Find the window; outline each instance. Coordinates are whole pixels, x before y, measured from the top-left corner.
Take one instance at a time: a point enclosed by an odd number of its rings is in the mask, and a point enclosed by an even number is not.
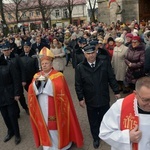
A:
[[[60,16],[59,10],[55,10],[55,14],[56,18]]]
[[[26,12],[23,12],[22,17],[24,18],[28,17],[26,15]]]
[[[36,11],[36,15],[39,16],[40,16],[40,12],[38,11]]]
[[[30,11],[29,14],[30,17],[33,16],[34,13],[32,12],[34,11]]]
[[[64,18],[68,18],[68,13],[67,9],[63,9],[63,16]]]
[[[10,20],[13,18],[11,14],[12,13],[8,13],[8,19]]]

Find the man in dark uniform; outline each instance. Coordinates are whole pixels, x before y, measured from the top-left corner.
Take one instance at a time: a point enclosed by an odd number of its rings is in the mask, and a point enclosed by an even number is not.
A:
[[[24,53],[23,51],[20,55],[20,58],[23,63],[25,68],[26,78],[26,85],[24,87],[27,92],[28,90],[28,88],[33,78],[34,74],[38,72],[39,71],[38,62],[37,58],[35,56],[35,58],[33,57],[34,55],[33,51],[31,51],[31,43],[29,42],[25,42],[23,47]]]
[[[76,51],[79,47],[79,45],[78,45],[76,36],[74,36],[76,35],[72,36],[72,38],[70,42],[69,43],[69,47],[73,50],[71,52],[72,64],[73,68],[75,68],[76,62],[75,58],[76,56]]]
[[[79,38],[78,39],[78,44],[79,46],[76,50],[76,55],[75,59],[77,60],[75,60],[76,64],[75,67],[81,62],[83,61],[85,57],[84,58],[83,49],[87,44],[87,40],[85,38],[81,37]]]
[[[39,34],[36,38],[36,44],[35,42],[32,46],[32,51],[33,49],[34,53],[36,53],[36,49],[40,50],[38,51],[40,52],[43,47],[45,47],[49,48],[48,44],[46,42],[42,41],[41,36]]]
[[[3,55],[2,56],[3,58],[7,60],[8,63],[13,63],[16,68],[18,73],[19,73],[19,81],[20,85],[21,93],[19,101],[21,105],[28,115],[29,115],[28,105],[27,107],[26,101],[24,95],[23,87],[26,85],[26,81],[25,70],[24,66],[19,56],[17,55],[19,54],[12,53],[12,49],[11,51],[10,46],[8,42],[7,45],[8,49],[4,50],[2,50]],[[16,103],[18,112],[18,119],[20,116],[20,110],[18,104],[19,103]]]
[[[97,57],[99,57],[101,59],[108,59],[110,62],[111,64],[110,56],[106,49],[103,48],[99,46],[99,41],[97,39],[93,39],[89,41],[89,45],[93,46],[91,45],[95,46],[95,47],[97,51]]]
[[[14,65],[15,64],[9,63],[6,61],[4,57],[0,57],[0,111],[1,113],[8,130],[7,133],[6,137],[4,138],[4,142],[10,141],[9,140],[15,135],[15,143],[16,145],[20,143],[21,141],[20,133],[19,128],[17,116],[16,110],[16,106],[15,102],[19,100],[20,96],[20,89],[19,80],[19,75]],[[2,51],[7,51],[9,48],[7,44],[4,44],[1,48]]]
[[[93,138],[93,144],[94,148],[98,148],[100,143],[99,134],[99,129],[103,116],[109,108],[110,97],[109,96],[109,84],[115,94],[116,98],[119,98],[120,96],[117,82],[110,63],[107,59],[102,59],[102,60],[97,57],[97,51],[94,45],[91,46],[89,45],[85,47],[84,48],[84,52],[85,60],[79,64],[76,68],[75,75],[75,87],[76,91],[79,101],[80,106],[84,108],[86,103],[87,113],[91,131]]]

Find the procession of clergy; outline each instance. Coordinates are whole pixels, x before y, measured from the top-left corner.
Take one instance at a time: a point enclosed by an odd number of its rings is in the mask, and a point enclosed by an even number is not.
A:
[[[31,126],[33,133],[36,147],[42,146],[44,150],[64,150],[71,149],[73,142],[78,148],[82,148],[84,144],[84,138],[76,114],[69,89],[63,74],[65,67],[64,57],[66,57],[66,67],[70,61],[75,71],[75,88],[79,103],[82,108],[86,108],[90,129],[93,139],[93,148],[98,149],[100,145],[100,141],[103,140],[109,144],[112,150],[143,150],[150,150],[150,132],[147,132],[150,125],[150,79],[149,75],[150,63],[150,58],[147,58],[149,51],[149,45],[146,51],[144,43],[140,37],[131,33],[125,33],[126,40],[131,39],[130,43],[127,48],[124,44],[125,39],[119,36],[114,39],[111,36],[107,39],[108,43],[103,48],[103,43],[94,36],[88,39],[83,36],[76,37],[80,32],[76,33],[77,27],[72,34],[72,42],[65,40],[62,45],[60,35],[57,37],[53,37],[51,45],[44,39],[44,41],[41,36],[37,35],[34,44],[27,40],[23,40],[22,47],[16,49],[12,44],[15,40],[11,37],[8,41],[4,39],[0,39],[0,110],[7,129],[4,139],[4,143],[8,141],[15,135],[15,145],[21,143],[21,137],[18,122],[18,118],[20,118],[20,109],[17,102],[19,102],[25,111],[30,117]],[[111,88],[117,100],[110,108],[109,86]],[[27,103],[24,96],[24,89],[28,94]],[[120,92],[129,95],[124,98],[121,98]],[[99,35],[104,34],[101,29]],[[150,37],[149,31],[146,38]],[[64,33],[70,33],[67,29]]]

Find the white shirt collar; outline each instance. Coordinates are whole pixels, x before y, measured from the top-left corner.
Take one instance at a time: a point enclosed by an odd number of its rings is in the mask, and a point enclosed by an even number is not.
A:
[[[95,60],[93,63],[88,62],[90,66],[93,64],[94,64],[94,67],[96,62]]]
[[[6,59],[8,58],[9,60],[10,56],[5,56],[5,60]]]

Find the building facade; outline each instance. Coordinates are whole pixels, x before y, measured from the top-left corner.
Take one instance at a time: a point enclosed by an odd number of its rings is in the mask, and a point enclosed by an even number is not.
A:
[[[99,13],[98,11],[99,16],[98,21],[108,23],[106,24],[110,24],[112,22],[116,22],[118,20],[122,21],[127,23],[132,21],[134,19],[138,20],[139,22],[143,20],[146,21],[150,20],[150,15],[149,11],[150,5],[150,0],[116,0],[116,2],[114,2],[110,3],[110,7],[108,7],[108,1],[106,0],[98,0],[98,7]]]
[[[66,7],[58,7],[60,8],[53,9],[52,13],[51,14],[51,23],[52,25],[56,24],[56,26],[65,26],[69,24],[69,13]],[[87,10],[86,3],[82,4],[75,5],[73,8],[72,15],[72,20],[73,24],[77,25],[81,24],[87,20]]]
[[[22,26],[26,28],[26,30],[38,29],[43,27],[43,21],[41,12],[36,0],[34,4],[34,0],[29,2],[31,3],[29,5],[28,1],[22,2],[24,3],[20,5],[18,11],[18,22],[16,19],[15,8],[17,7],[12,3],[5,4],[5,18],[10,30],[17,30],[19,26],[20,27]],[[47,14],[45,15],[47,23],[47,27],[54,26],[65,26],[69,24],[69,13],[67,7],[68,7],[67,4],[65,5],[62,0],[57,0],[57,3],[46,5],[45,3],[45,7],[47,7],[48,11],[46,11]],[[72,18],[73,24],[75,24],[77,25],[82,23],[86,21],[87,19],[87,13],[86,0],[78,0],[74,1],[72,13]]]

